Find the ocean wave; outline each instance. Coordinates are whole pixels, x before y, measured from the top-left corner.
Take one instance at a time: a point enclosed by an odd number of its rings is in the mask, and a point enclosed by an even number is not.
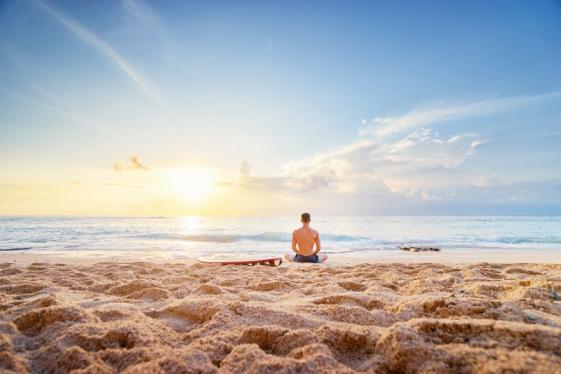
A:
[[[33,249],[33,247],[13,247],[9,248],[0,248],[0,252],[10,251],[14,251],[27,250]]]
[[[382,239],[348,235],[326,233],[321,235],[322,241],[326,243],[342,243],[373,246],[381,246],[385,247],[389,246],[412,245],[439,245],[445,247],[449,246],[453,247],[466,245],[473,246],[495,244],[505,244],[509,245],[526,244],[561,244],[561,237],[514,236],[494,237],[464,238],[443,238],[440,240],[432,240],[424,238],[415,239],[411,238],[403,239]],[[133,237],[138,239],[167,240],[178,240],[188,242],[214,243],[257,242],[273,243],[290,242],[292,234],[284,232],[268,231],[256,234],[224,234],[220,233],[212,234],[207,233],[183,235],[179,234],[173,234],[157,233],[142,235],[133,235]]]
[[[292,223],[283,218],[262,220],[255,217],[245,218],[206,218],[193,225],[184,225],[182,220],[154,217],[149,219],[139,218],[69,218],[17,217],[8,219],[0,219],[0,252],[6,253],[11,250],[62,250],[69,251],[92,250],[127,250],[182,251],[197,253],[204,251],[224,252],[263,253],[277,254],[290,248]],[[438,247],[444,250],[469,249],[544,249],[561,250],[561,217],[552,218],[526,217],[443,217],[392,217],[388,218],[369,218],[357,225],[354,221],[338,218],[319,220],[323,249],[333,253],[374,251],[379,250],[396,250],[400,246],[425,246]]]
[[[210,234],[184,235],[180,236],[181,239],[186,241],[205,242],[227,243],[245,241],[268,242],[287,242],[291,240],[291,233],[275,232],[270,231],[257,234],[234,235],[224,234]],[[359,241],[369,239],[364,237],[330,234],[322,234],[321,238],[326,241],[345,242]]]
[[[195,234],[185,235],[158,233],[138,235],[132,236],[139,239],[174,240],[178,240],[192,242],[219,243],[228,243],[249,241],[252,242],[291,242],[291,233],[268,231],[257,234]],[[321,239],[325,241],[336,242],[355,242],[369,240],[367,237],[332,234],[321,234]]]
[[[510,236],[505,237],[499,237],[495,240],[499,243],[512,244],[523,244],[527,243],[534,244],[561,244],[561,237],[528,237]]]

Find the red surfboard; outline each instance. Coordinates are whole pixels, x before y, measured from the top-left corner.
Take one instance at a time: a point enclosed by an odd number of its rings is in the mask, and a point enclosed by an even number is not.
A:
[[[201,257],[196,259],[197,261],[205,264],[214,265],[247,265],[251,266],[256,265],[267,265],[275,267],[282,265],[282,259],[279,257],[264,258],[254,259],[247,259],[225,258]]]

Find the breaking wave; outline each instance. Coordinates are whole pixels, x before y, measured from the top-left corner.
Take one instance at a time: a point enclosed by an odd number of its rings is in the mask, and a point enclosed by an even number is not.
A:
[[[227,243],[248,241],[263,242],[286,242],[291,240],[291,233],[275,232],[270,232],[265,232],[257,234],[245,234],[241,235],[229,234],[210,234],[188,235],[182,235],[176,238],[187,241],[200,242],[204,242]],[[336,242],[353,242],[357,241],[368,240],[366,237],[342,235],[330,234],[322,234],[321,237],[324,240]]]

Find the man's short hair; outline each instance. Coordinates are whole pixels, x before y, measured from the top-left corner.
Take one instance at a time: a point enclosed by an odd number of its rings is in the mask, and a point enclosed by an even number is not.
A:
[[[309,213],[302,213],[301,216],[301,221],[305,223],[307,223],[311,221],[311,217]]]

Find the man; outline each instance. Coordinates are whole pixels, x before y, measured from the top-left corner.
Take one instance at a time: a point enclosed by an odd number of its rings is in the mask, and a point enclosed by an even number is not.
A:
[[[309,226],[311,218],[309,213],[303,213],[301,216],[302,227],[294,231],[292,235],[292,249],[296,254],[293,261],[300,262],[309,262],[316,263],[320,262],[318,255],[321,249],[320,237],[318,232]],[[315,245],[315,251],[314,248],[314,243]]]

